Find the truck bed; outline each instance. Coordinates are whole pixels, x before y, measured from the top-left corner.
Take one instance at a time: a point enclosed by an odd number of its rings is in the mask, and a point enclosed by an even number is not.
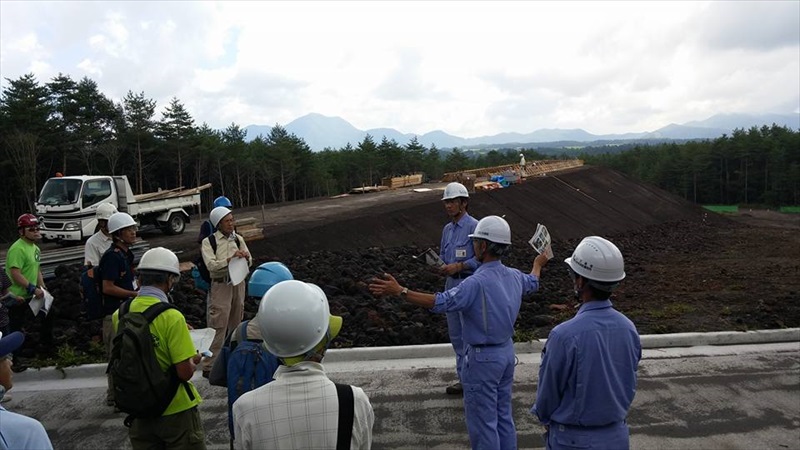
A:
[[[198,187],[187,189],[179,188],[151,193],[142,194],[134,196],[135,201],[127,203],[127,212],[133,216],[149,214],[155,212],[161,212],[176,208],[181,208],[194,207],[200,203],[200,192],[205,189],[212,187],[210,183]]]

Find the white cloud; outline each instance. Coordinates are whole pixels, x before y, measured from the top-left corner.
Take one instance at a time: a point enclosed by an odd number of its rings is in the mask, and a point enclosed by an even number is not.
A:
[[[654,130],[666,124],[700,120],[720,112],[787,112],[800,110],[800,2],[401,2],[138,2],[0,2],[0,74],[12,80],[32,70],[42,82],[61,72],[77,78],[88,74],[107,95],[119,101],[129,89],[158,101],[159,113],[173,96],[182,101],[198,122],[221,128],[234,122],[240,125],[286,123],[310,112],[342,117],[362,129],[389,127],[420,134],[436,129],[467,137],[511,131],[529,132],[539,128],[583,128],[594,133]]]

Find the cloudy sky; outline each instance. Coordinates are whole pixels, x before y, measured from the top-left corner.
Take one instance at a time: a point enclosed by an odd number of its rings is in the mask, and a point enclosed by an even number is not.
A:
[[[361,130],[384,127],[417,134],[439,129],[458,136],[473,137],[513,131],[525,133],[544,128],[581,128],[594,134],[651,131],[668,124],[702,120],[718,113],[800,113],[800,1],[663,2],[489,2],[467,1],[335,2],[146,2],[4,1],[0,2],[0,73],[3,89],[12,80],[32,71],[43,84],[60,72],[78,80],[86,75],[97,82],[102,92],[118,102],[130,90],[157,100],[160,111],[173,95],[184,103],[198,124],[205,122],[213,127],[285,124],[310,112],[342,117]]]

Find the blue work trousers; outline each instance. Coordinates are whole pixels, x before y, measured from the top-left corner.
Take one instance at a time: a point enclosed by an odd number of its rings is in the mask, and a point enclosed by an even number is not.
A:
[[[448,334],[456,356],[456,368],[459,381],[463,381],[461,377],[464,353],[465,350],[462,335],[462,329],[461,312],[447,312],[446,316],[448,327]],[[448,290],[460,284],[465,279],[463,278],[446,277],[445,290]]]
[[[625,450],[630,448],[629,435],[629,429],[625,420],[603,427],[582,427],[551,423],[548,432],[544,436],[547,450],[595,449]]]
[[[501,450],[517,448],[517,439],[512,410],[512,389],[515,361],[513,343],[510,339],[507,343],[494,346],[476,347],[466,346],[462,379],[466,422],[472,450]]]

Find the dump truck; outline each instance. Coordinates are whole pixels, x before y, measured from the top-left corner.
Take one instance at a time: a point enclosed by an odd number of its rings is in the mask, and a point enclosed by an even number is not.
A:
[[[63,243],[78,243],[90,237],[96,230],[96,209],[102,203],[113,203],[119,211],[129,213],[137,222],[141,230],[158,228],[167,234],[182,234],[191,217],[185,209],[200,206],[200,194],[202,190],[209,188],[211,184],[186,189],[180,188],[142,194],[134,195],[127,176],[90,175],[54,177],[46,181],[36,202],[36,214],[39,218],[42,237],[46,241],[55,241]]]

